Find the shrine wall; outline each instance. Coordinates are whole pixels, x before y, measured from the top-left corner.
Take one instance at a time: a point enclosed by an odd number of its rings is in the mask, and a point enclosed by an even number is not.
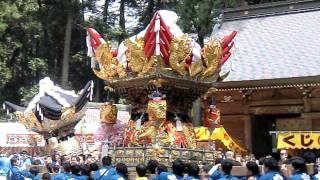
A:
[[[254,119],[256,121],[259,119],[251,117],[264,116],[268,116],[271,122],[275,124],[275,129],[269,129],[269,131],[275,130],[278,131],[303,131],[320,130],[320,87],[291,87],[289,88],[264,89],[248,90],[230,90],[218,91],[215,97],[217,102],[217,106],[221,111],[221,122],[227,131],[239,144],[246,145],[247,149],[252,149],[252,129],[258,128],[250,125]],[[244,120],[248,117],[248,121]]]

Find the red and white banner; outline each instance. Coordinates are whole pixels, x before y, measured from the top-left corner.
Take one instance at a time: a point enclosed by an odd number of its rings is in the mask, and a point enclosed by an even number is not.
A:
[[[105,135],[101,134],[102,135],[97,134],[93,134],[92,133],[88,134],[75,134],[76,138],[81,142],[79,143],[95,144],[97,142],[101,142],[105,139]]]
[[[39,146],[44,143],[42,142],[44,141],[41,135],[35,134],[7,134],[7,144],[11,146],[25,146],[23,147],[32,146]]]

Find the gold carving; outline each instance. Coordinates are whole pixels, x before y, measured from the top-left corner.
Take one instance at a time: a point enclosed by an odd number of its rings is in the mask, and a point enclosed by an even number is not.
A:
[[[221,45],[218,39],[211,37],[208,42],[209,43],[205,44],[203,54],[202,52],[204,66],[207,67],[202,71],[201,76],[203,78],[204,78],[212,76],[215,74],[218,68],[220,60],[222,56],[222,50]]]
[[[113,57],[109,43],[105,43],[107,44],[102,44],[97,48],[96,53],[96,58],[99,64],[100,70],[100,71],[93,69],[94,73],[100,78],[106,80],[112,81],[114,77],[118,76],[117,75],[121,78],[123,78],[127,76],[127,74],[124,68],[121,64],[119,64],[116,58],[113,58]]]
[[[149,114],[149,120],[153,121],[158,120],[164,120],[166,117],[167,105],[166,100],[149,100],[148,105],[148,110],[147,110]]]
[[[202,60],[198,60],[194,62],[193,62],[190,67],[189,72],[191,77],[194,77],[201,73],[203,69],[204,69]]]
[[[36,130],[37,131],[41,131],[43,130],[43,126],[38,120],[33,112],[29,112],[23,113],[25,112],[16,111],[15,114],[17,118],[28,130],[32,131]]]
[[[185,59],[188,58],[191,53],[192,49],[192,47],[190,47],[191,40],[189,39],[187,35],[184,35],[178,38],[173,38],[172,42],[171,40],[170,56],[169,60],[169,64],[173,71],[174,71],[180,75],[184,76],[187,72],[185,69]]]
[[[100,118],[101,122],[109,124],[115,124],[117,120],[117,109],[116,105],[109,104],[105,104],[100,106]]]
[[[156,63],[157,62],[155,57],[151,57],[149,60],[145,57],[144,52],[144,41],[140,38],[135,40],[137,41],[136,42],[132,42],[130,39],[126,39],[124,42],[125,46],[128,47],[128,50],[126,54],[127,59],[128,63],[128,67],[133,71],[131,72],[137,73],[139,77],[149,74],[151,73],[149,72],[154,72]]]

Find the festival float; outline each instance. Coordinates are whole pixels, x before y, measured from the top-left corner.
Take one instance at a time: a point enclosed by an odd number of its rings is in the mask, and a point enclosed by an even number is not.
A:
[[[122,143],[108,148],[108,152],[113,155],[116,161],[125,161],[128,165],[140,162],[145,162],[153,157],[163,162],[168,162],[177,157],[189,160],[193,159],[199,161],[214,161],[214,151],[208,148],[201,150],[199,142],[208,142],[221,139],[227,147],[239,153],[245,153],[245,149],[236,144],[220,124],[220,113],[213,100],[215,90],[212,85],[218,81],[222,81],[228,74],[220,74],[221,68],[231,55],[231,49],[234,45],[233,40],[237,33],[233,32],[221,39],[211,36],[203,47],[202,47],[180,29],[177,24],[178,16],[173,11],[161,10],[155,13],[147,28],[136,35],[124,40],[116,49],[112,48],[110,42],[104,40],[100,34],[92,28],[87,28],[87,39],[88,55],[91,59],[91,67],[96,76],[106,81],[105,90],[115,92],[130,102],[131,107],[131,117],[125,129]],[[191,111],[193,102],[199,98],[203,99],[205,127],[193,127],[191,120]],[[116,124],[116,115],[117,111],[114,105],[106,104],[101,107],[101,120],[107,124]]]
[[[80,150],[80,145],[78,140],[74,136],[74,128],[84,115],[86,110],[86,105],[89,100],[92,99],[93,85],[93,81],[89,81],[81,91],[77,94],[73,91],[64,90],[54,84],[52,80],[49,77],[39,80],[39,91],[28,104],[26,108],[7,101],[3,105],[3,109],[5,109],[8,114],[14,114],[19,122],[23,124],[29,131],[35,132],[43,136],[43,137],[51,147],[47,150],[57,150],[61,152],[61,154],[67,154]]]

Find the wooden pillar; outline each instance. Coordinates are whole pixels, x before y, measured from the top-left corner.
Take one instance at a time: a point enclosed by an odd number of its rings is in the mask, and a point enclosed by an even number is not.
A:
[[[246,148],[251,152],[252,152],[252,127],[251,120],[249,112],[249,103],[251,99],[251,96],[253,92],[252,90],[247,90],[249,91],[240,91],[240,92],[242,95],[243,113],[245,116],[242,118],[244,122],[244,140]]]
[[[247,116],[242,118],[244,122],[244,140],[246,148],[251,152],[252,150],[252,127],[251,120],[250,116]]]
[[[199,97],[193,104],[192,110],[191,114],[192,112],[192,122],[193,126],[198,127],[196,126],[201,126],[203,124],[202,120],[201,101]]]

